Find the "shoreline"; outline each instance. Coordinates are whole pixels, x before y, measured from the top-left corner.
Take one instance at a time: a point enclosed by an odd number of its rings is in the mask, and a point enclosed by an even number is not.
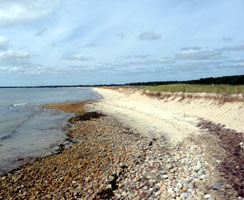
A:
[[[68,135],[75,141],[72,145],[62,149],[60,153],[51,155],[45,158],[41,158],[34,162],[26,165],[14,174],[0,177],[0,199],[7,199],[11,197],[15,199],[55,199],[59,198],[76,199],[171,199],[237,199],[244,196],[241,183],[244,179],[242,176],[244,161],[240,158],[244,156],[244,149],[239,145],[243,139],[242,134],[234,138],[230,135],[240,134],[216,124],[202,120],[196,125],[205,133],[189,135],[176,144],[171,144],[166,137],[153,138],[144,136],[137,131],[118,120],[113,116],[93,107],[102,100],[86,104],[81,102],[77,103],[53,104],[52,108],[68,111],[72,110],[78,113],[69,120],[73,125],[67,127]],[[238,164],[239,168],[235,169]],[[239,156],[235,152],[239,152]]]
[[[66,137],[63,129],[67,121],[73,114],[65,113],[55,110],[46,109],[42,107],[45,104],[50,103],[83,101],[88,100],[96,99],[99,97],[90,88],[72,89],[66,88],[58,90],[48,89],[17,89],[2,91],[1,93],[5,98],[1,99],[1,115],[0,151],[0,175],[5,174],[9,172],[13,169],[17,169],[18,168],[27,162],[31,162],[39,157],[44,157],[52,153],[49,153],[58,149],[55,147],[64,141],[66,143],[65,139]]]
[[[68,160],[67,156],[71,155],[66,152],[74,152],[78,148],[77,145],[78,143],[82,143],[80,139],[74,136],[74,129],[76,125],[82,121],[83,123],[87,122],[93,124],[92,120],[101,118],[99,117],[104,117],[104,115],[95,112],[91,112],[87,113],[77,114],[68,121],[73,124],[73,127],[71,126],[68,127],[69,131],[69,138],[75,140],[72,146],[64,147],[63,144],[60,144],[60,150],[56,153],[43,158],[38,158],[32,163],[28,163],[20,169],[16,170],[13,174],[9,174],[0,178],[0,200],[8,197],[12,197],[15,199],[25,199],[26,197],[30,197],[39,198],[41,193],[37,191],[31,194],[27,194],[26,192],[23,192],[23,183],[27,185],[27,181],[22,179],[28,178],[28,175],[34,175],[33,171],[37,170],[37,174],[40,170],[45,173],[46,169],[45,170],[46,165],[43,165],[43,161],[45,163],[53,162],[60,157],[62,161],[58,164],[63,164],[64,160],[66,160],[66,165]],[[51,105],[52,109],[61,106],[60,110],[65,111],[67,109],[67,105],[77,105],[82,104],[83,107],[87,102],[83,102],[79,103],[67,103],[55,104]],[[93,156],[99,156],[100,159],[110,161],[111,153],[111,149],[107,150],[108,144],[105,144],[106,148],[104,149],[105,157],[101,157],[100,152],[95,152]],[[107,185],[107,181],[104,180],[104,187],[100,188],[97,192],[106,197],[110,192],[107,193],[105,187]],[[117,124],[113,127],[118,126],[118,130],[122,129],[125,130],[121,126],[111,119],[110,119],[105,123],[112,123],[110,122]],[[28,183],[32,182],[39,182],[37,177],[33,177],[35,178],[28,180]],[[81,151],[75,152],[77,154],[82,153],[86,153],[86,149],[90,145],[86,144],[85,150]],[[119,172],[117,173],[123,173],[125,170],[122,164],[122,166],[118,168]],[[55,179],[59,182],[63,182],[65,178],[61,177],[59,180]],[[124,155],[120,155],[120,159],[124,160],[126,159]],[[55,167],[50,170],[54,170],[52,173],[59,169]],[[77,192],[76,196],[77,198],[81,196],[81,194]],[[100,149],[102,145],[98,143],[98,149]],[[100,127],[101,123],[96,123],[95,124]],[[69,198],[75,198],[72,194]],[[63,196],[60,193],[57,197]],[[71,165],[70,167],[66,170],[71,170]],[[85,167],[85,171],[90,169]],[[73,109],[73,106],[70,106],[71,110]],[[72,184],[75,184],[75,181],[72,181]],[[76,162],[76,158],[72,161]],[[115,173],[114,170],[111,174]],[[86,131],[90,131],[87,128]],[[44,195],[45,197],[45,193],[40,196]],[[117,142],[119,141],[117,137]],[[89,178],[89,176],[85,176],[88,178]],[[100,172],[100,170],[97,171]]]
[[[38,155],[32,156],[18,157],[14,160],[9,160],[12,162],[17,162],[10,167],[11,169],[2,173],[0,173],[0,177],[10,175],[12,175],[16,173],[20,170],[26,165],[31,164],[40,159],[46,158],[50,156],[55,154],[59,154],[66,148],[74,143],[78,142],[72,138],[69,133],[69,129],[72,125],[73,124],[69,121],[75,116],[69,118],[63,128],[62,127],[63,138],[56,142],[51,144],[49,147],[44,150]],[[97,100],[89,100],[91,101],[73,102],[69,102],[50,104],[45,104],[39,107],[46,109],[51,109],[66,113],[73,114],[73,115],[80,114],[82,114],[78,112],[82,111],[83,104],[84,105],[90,103],[94,101],[94,102]],[[74,106],[71,105],[76,105]]]

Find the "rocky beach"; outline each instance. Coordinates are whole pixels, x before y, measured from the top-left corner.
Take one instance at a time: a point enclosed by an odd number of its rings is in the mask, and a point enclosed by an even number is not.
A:
[[[0,0],[0,200],[244,200],[244,24],[244,0],[187,1],[181,0],[129,0]]]
[[[193,199],[214,199],[218,200],[227,199],[244,199],[244,137],[242,133],[206,119],[200,118],[193,123],[200,133],[191,135],[189,131],[179,140],[174,140],[163,134],[154,138],[150,135],[141,134],[139,119],[136,128],[129,125],[115,115],[104,112],[101,105],[102,100],[97,102],[69,103],[46,105],[47,108],[75,113],[74,117],[70,119],[66,127],[67,142],[60,145],[54,154],[27,164],[19,170],[5,175],[0,178],[0,199],[139,199]],[[190,125],[183,125],[182,132],[186,126],[188,131]],[[108,106],[108,101],[103,104]]]

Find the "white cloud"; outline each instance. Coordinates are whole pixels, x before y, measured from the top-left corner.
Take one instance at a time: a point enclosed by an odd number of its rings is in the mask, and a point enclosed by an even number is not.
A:
[[[117,71],[121,71],[128,70],[129,73],[131,69],[144,69],[144,71],[148,71],[150,69],[155,69],[159,67],[165,67],[169,65],[174,63],[175,62],[171,60],[171,58],[164,57],[162,58],[149,59],[143,60],[145,59],[139,60],[133,60],[126,62],[123,61],[125,60],[121,60],[113,62],[106,62],[99,65],[101,66],[97,66],[97,68],[104,69],[112,70],[112,71],[116,70]]]
[[[0,36],[0,50],[6,50],[8,47],[8,38],[4,37],[5,36]]]
[[[228,60],[228,62],[237,63],[244,63],[244,58],[234,58],[236,59]]]
[[[47,0],[34,0],[36,1],[30,0],[4,0],[0,1],[0,26],[6,26],[23,22],[30,21],[43,17],[45,17],[52,13],[59,6],[61,2],[61,0],[51,0],[53,1]]]
[[[229,46],[223,47],[217,50],[226,51],[244,51],[244,45],[241,45],[237,46]]]
[[[45,67],[42,66],[42,65],[30,63],[31,62],[26,62],[28,63],[22,63],[8,64],[1,66],[0,67],[0,74],[13,74],[11,73],[20,74],[32,75],[35,74],[41,74],[45,71]],[[48,74],[51,71],[47,71]]]
[[[146,32],[141,32],[138,37],[139,37],[140,40],[147,40],[151,41],[153,40],[157,40],[161,39],[161,34],[157,33],[153,31],[144,31]]]
[[[145,59],[149,57],[149,55],[147,54],[143,55],[139,55],[127,56],[122,56],[122,58],[127,59],[135,59],[133,58],[140,59]]]
[[[181,48],[181,50],[186,51],[195,51],[200,50],[203,48],[201,47],[185,47]]]
[[[92,57],[88,56],[81,55],[79,54],[75,54],[77,55],[67,56],[63,56],[62,59],[73,61],[76,60],[83,61],[87,61],[92,60]]]
[[[22,64],[27,63],[30,56],[29,55],[27,52],[19,51],[7,50],[9,51],[1,52],[0,53],[0,64]]]
[[[1,67],[0,65],[0,71],[7,71],[9,69],[6,67]]]
[[[175,55],[174,59],[177,60],[212,60],[219,59],[223,58],[220,51],[212,50],[197,51],[191,50],[193,51],[187,50],[189,51],[184,51],[180,53]]]

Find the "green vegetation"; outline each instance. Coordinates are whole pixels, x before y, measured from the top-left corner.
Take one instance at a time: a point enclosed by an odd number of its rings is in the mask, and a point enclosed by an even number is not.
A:
[[[207,93],[224,94],[244,94],[244,85],[239,85],[235,86],[231,85],[211,85],[191,84],[169,84],[169,85],[149,86],[131,86],[129,87],[135,88],[148,90],[152,91],[165,92],[180,92],[195,93],[199,93],[203,92]]]

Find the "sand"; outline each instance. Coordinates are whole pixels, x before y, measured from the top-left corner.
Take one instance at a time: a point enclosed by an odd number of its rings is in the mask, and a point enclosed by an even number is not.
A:
[[[89,106],[87,110],[99,110],[104,113],[113,116],[119,121],[126,124],[134,130],[148,137],[156,138],[163,137],[167,138],[172,143],[177,143],[192,134],[202,134],[204,130],[200,130],[197,125],[202,119],[226,126],[226,128],[232,129],[240,132],[244,132],[244,106],[243,102],[231,102],[223,104],[219,104],[216,100],[204,98],[204,94],[201,98],[192,99],[186,98],[182,100],[181,97],[172,95],[169,97],[161,100],[144,95],[142,91],[127,89],[123,89],[115,90],[99,88],[94,88],[95,91],[103,97],[103,99]]]

